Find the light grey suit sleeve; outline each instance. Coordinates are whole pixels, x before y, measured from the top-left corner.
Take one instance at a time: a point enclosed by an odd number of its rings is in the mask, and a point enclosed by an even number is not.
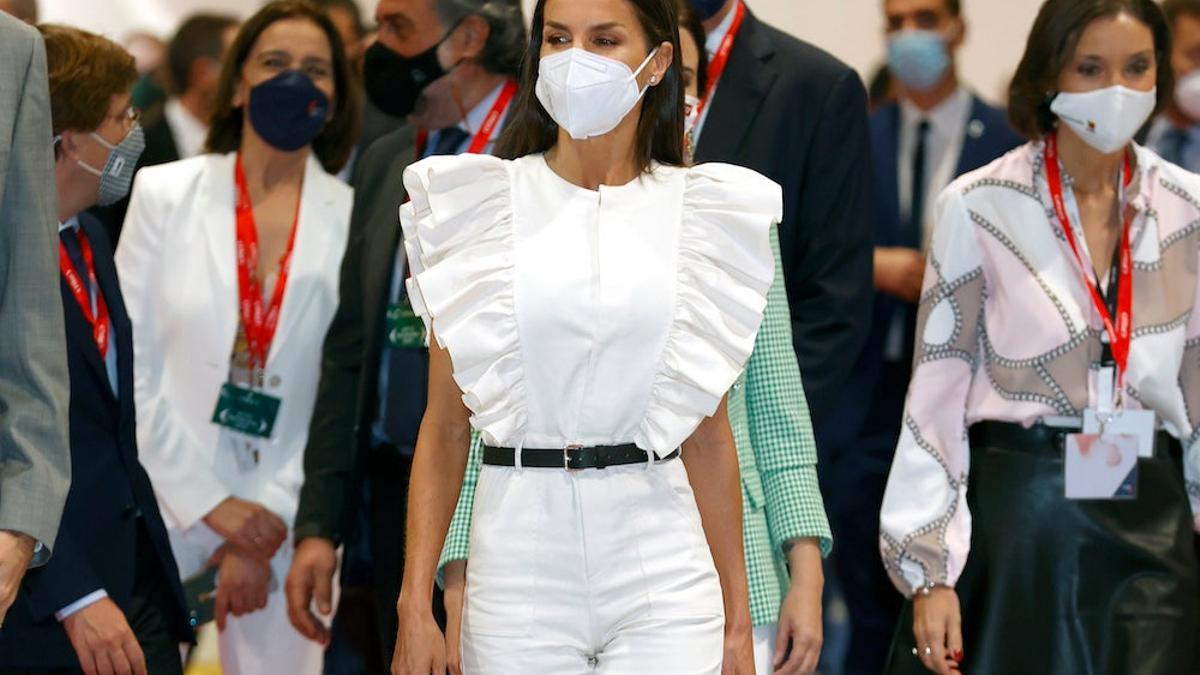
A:
[[[0,11],[0,528],[30,534],[39,544],[32,563],[39,566],[49,558],[70,483],[70,459],[67,423],[69,396],[64,327],[56,257],[56,203],[51,124],[45,50],[39,33]]]

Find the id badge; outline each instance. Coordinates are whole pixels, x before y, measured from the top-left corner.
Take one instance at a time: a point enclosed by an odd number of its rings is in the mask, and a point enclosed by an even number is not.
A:
[[[211,422],[246,435],[262,438],[270,438],[281,403],[281,399],[250,389],[227,383],[222,386]]]
[[[1065,498],[1073,500],[1130,500],[1137,498],[1138,466],[1138,452],[1136,438],[1130,435],[1109,433],[1105,434],[1080,433],[1067,435],[1065,446]]]
[[[1155,412],[1148,410],[1135,410],[1123,409],[1104,413],[1094,409],[1084,410],[1083,434],[1126,435],[1134,439],[1138,456],[1149,458],[1154,457],[1154,446],[1156,422]]]
[[[390,347],[400,349],[426,349],[426,329],[423,321],[414,311],[408,302],[399,302],[389,306],[386,314],[387,342]]]

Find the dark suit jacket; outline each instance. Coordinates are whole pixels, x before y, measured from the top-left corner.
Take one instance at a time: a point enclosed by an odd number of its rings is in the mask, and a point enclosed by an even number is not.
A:
[[[135,172],[146,166],[154,166],[179,160],[180,156],[174,138],[173,133],[162,111],[162,105],[146,113],[143,118],[146,147],[136,165]],[[109,206],[95,206],[87,212],[99,220],[108,236],[110,242],[116,247],[129,204],[129,196]]]
[[[867,335],[872,287],[872,257],[870,227],[870,182],[866,92],[856,73],[832,56],[758,21],[748,11],[717,89],[696,150],[697,161],[722,161],[754,169],[783,185],[784,215],[780,230],[785,282],[792,318],[794,344],[819,445],[824,425]]]
[[[878,109],[870,118],[872,153],[874,246],[921,248],[921,232],[914,229],[901,219],[898,185],[898,161],[901,118],[899,104],[893,103]],[[914,313],[917,307],[885,294],[875,294],[871,328],[866,345],[856,365],[837,412],[835,428],[829,438],[835,445],[844,447],[857,440],[874,394],[879,391],[879,379],[883,368],[886,339],[896,313],[905,309]],[[988,105],[977,97],[973,97],[973,104],[955,174],[960,175],[984,166],[1024,142],[1008,124],[1005,112]],[[895,375],[907,380],[908,365],[906,361],[904,371]],[[898,432],[901,421],[897,419],[895,423]]]
[[[379,373],[384,334],[383,324],[394,267],[394,258],[400,242],[399,208],[407,199],[401,175],[415,157],[416,130],[406,126],[375,141],[357,163],[352,181],[355,191],[349,240],[341,270],[339,306],[325,338],[320,382],[305,455],[305,475],[295,527],[296,540],[317,535],[340,543],[346,530],[356,484],[356,467],[371,445],[371,426],[377,416]],[[428,374],[415,366],[411,386],[423,394]],[[417,416],[423,415],[423,397]],[[395,489],[406,490],[408,486],[398,485]]]
[[[121,608],[127,612],[135,581],[139,513],[153,543],[162,575],[174,592],[177,612],[168,619],[181,642],[193,639],[178,572],[149,479],[138,460],[135,434],[132,331],[120,290],[111,247],[100,223],[86,213],[79,218],[93,250],[97,280],[109,309],[113,330],[110,349],[117,349],[118,395],[114,395],[90,326],[65,282],[59,279],[67,334],[67,350],[71,389],[70,412],[70,444],[73,478],[52,559],[45,567],[29,573],[0,633],[0,668],[50,668],[78,666],[77,657],[54,613],[100,588]]]

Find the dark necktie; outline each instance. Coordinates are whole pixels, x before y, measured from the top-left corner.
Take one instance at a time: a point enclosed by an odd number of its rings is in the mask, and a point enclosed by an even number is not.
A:
[[[927,141],[930,125],[927,120],[922,120],[917,127],[917,133],[913,157],[910,210],[908,232],[910,244],[917,248],[921,248],[924,241],[924,223],[925,197],[927,189],[926,169]],[[907,366],[912,360],[915,347],[917,307],[905,304],[902,308],[904,322],[902,363]]]
[[[438,132],[438,140],[429,156],[440,155],[451,155],[458,154],[458,150],[469,135],[467,131],[458,126],[454,126],[443,129]]]
[[[385,347],[388,351],[386,397],[382,407],[382,429],[387,441],[398,447],[403,454],[410,454],[415,447],[417,436],[426,405],[428,368],[428,352],[423,350]],[[402,283],[397,301],[402,302],[407,296],[406,285]]]
[[[913,157],[909,227],[910,235],[918,248],[923,240],[923,228],[925,204],[925,198],[927,190],[926,166],[927,148],[927,141],[930,125],[927,120],[922,120],[917,127],[917,133]]]

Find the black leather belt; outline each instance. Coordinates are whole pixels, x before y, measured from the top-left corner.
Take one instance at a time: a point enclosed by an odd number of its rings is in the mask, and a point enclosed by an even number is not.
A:
[[[970,443],[973,448],[993,448],[1061,458],[1066,438],[1069,434],[1080,433],[1079,429],[1053,427],[1039,423],[1027,428],[1019,424],[993,421],[984,421],[972,425],[969,430]],[[1162,459],[1179,459],[1182,453],[1182,447],[1179,441],[1162,429],[1155,433],[1155,456]]]
[[[602,469],[606,467],[645,463],[649,460],[647,452],[632,444],[591,447],[571,446],[560,449],[522,449],[521,454],[521,466],[531,468],[557,468],[569,470]],[[504,448],[485,446],[483,450],[483,464],[487,465],[513,467],[516,451],[512,448]],[[655,456],[657,461],[669,461],[679,456],[679,449],[662,458]]]

